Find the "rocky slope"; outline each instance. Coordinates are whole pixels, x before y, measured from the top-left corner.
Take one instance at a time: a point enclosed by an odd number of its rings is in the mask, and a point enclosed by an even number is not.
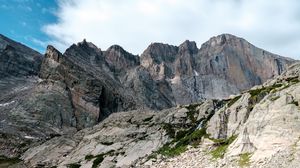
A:
[[[170,153],[177,141],[187,136],[190,139],[182,139],[184,147],[179,146],[176,153],[184,149],[189,145],[200,140],[198,134],[203,135],[203,129],[197,130],[208,124],[213,114],[226,106],[226,100],[209,100],[220,98],[227,98],[232,94],[236,94],[277,75],[282,73],[294,60],[278,56],[257,48],[244,40],[227,34],[214,37],[204,44],[198,49],[194,42],[186,41],[178,47],[159,43],[154,43],[149,46],[140,57],[131,54],[119,46],[115,45],[104,51],[85,40],[71,46],[62,54],[52,46],[48,46],[44,57],[33,50],[19,43],[13,41],[1,35],[0,40],[0,107],[0,166],[6,167],[17,162],[21,166],[37,167],[42,166],[65,166],[72,164],[92,165],[102,159],[107,158],[102,166],[113,165],[117,166],[142,165],[147,160],[145,156],[160,149],[165,143],[167,151],[159,150],[163,153]],[[220,127],[219,132],[211,132],[214,138],[227,138],[228,128],[220,123],[211,127]],[[228,117],[220,115],[221,119],[214,116],[211,120],[223,121]],[[194,102],[200,104],[182,106]],[[25,162],[19,162],[20,155]],[[249,111],[244,112],[248,119]],[[131,111],[113,114],[122,111]],[[156,110],[167,109],[160,112]],[[110,155],[110,161],[106,156]],[[207,126],[208,131],[212,128]]]
[[[54,166],[61,167],[70,167],[74,166],[91,167],[203,167],[297,167],[299,163],[299,149],[300,126],[299,122],[300,80],[300,64],[296,64],[280,76],[263,84],[230,99],[222,100],[209,100],[189,105],[176,107],[158,112],[150,111],[135,111],[116,113],[111,115],[101,123],[91,128],[84,129],[72,136],[63,136],[54,138],[38,146],[32,148],[23,154],[22,158],[27,166],[32,167],[36,165],[50,167]]]

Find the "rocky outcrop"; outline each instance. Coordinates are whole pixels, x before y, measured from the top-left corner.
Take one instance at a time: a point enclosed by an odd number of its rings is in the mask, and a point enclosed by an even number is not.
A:
[[[38,72],[42,61],[42,55],[39,53],[31,49],[4,36],[0,34],[0,79],[11,76],[16,77],[24,76],[37,75]]]
[[[65,85],[65,91],[69,93],[69,99],[71,100],[76,119],[76,128],[82,128],[94,125],[112,112],[130,110],[138,107],[137,100],[135,100],[132,94],[128,91],[118,82],[106,72],[110,72],[108,65],[104,60],[103,52],[92,44],[84,41],[76,45],[72,45],[63,55],[51,46],[48,47],[41,69],[40,77],[47,82],[52,81]]]
[[[299,81],[300,63],[291,66],[291,67],[280,76],[273,80],[266,82],[264,85],[256,87],[243,94],[228,101],[227,105],[217,111],[207,123],[207,132],[210,138],[206,139],[204,138],[202,142],[198,147],[190,149],[179,156],[165,160],[160,159],[159,161],[151,164],[151,167],[248,167],[275,167],[284,168],[288,167],[295,168],[299,163],[299,125],[299,91],[300,85]]]

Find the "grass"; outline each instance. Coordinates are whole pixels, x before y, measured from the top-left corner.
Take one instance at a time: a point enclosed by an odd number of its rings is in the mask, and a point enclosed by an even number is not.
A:
[[[175,138],[175,130],[173,125],[169,123],[164,123],[163,125],[163,129],[166,130],[167,135],[171,138]]]
[[[11,165],[13,165],[22,161],[23,160],[19,160],[21,159],[14,157],[16,158],[9,158],[5,156],[0,156],[0,167],[7,167]]]
[[[267,95],[271,92],[275,91],[278,88],[282,87],[284,85],[280,83],[277,83],[272,85],[271,86],[259,88],[260,89],[250,90],[249,91],[249,92],[251,96],[248,101],[249,107],[248,106],[248,111],[252,111],[256,103],[257,104],[259,102]]]
[[[243,153],[245,154],[240,154],[240,159],[239,157],[238,163],[240,167],[249,167],[250,165],[250,161],[251,153]]]
[[[227,102],[228,107],[230,107],[237,101],[241,98],[241,95],[237,96],[229,100],[228,104]]]
[[[190,145],[194,146],[198,145],[201,140],[201,139],[203,136],[207,136],[206,130],[204,127],[203,129],[199,129],[194,131],[187,131],[180,135],[181,136],[176,138],[171,142],[166,144],[156,152],[159,154],[163,154],[162,155],[171,157],[179,155],[184,152],[186,151],[188,145]],[[185,133],[187,134],[184,134]]]
[[[286,81],[292,84],[295,84],[300,82],[298,78],[298,76],[294,77],[291,77],[286,79]]]
[[[105,154],[104,156],[104,154],[99,154],[101,155],[97,155],[95,160],[93,162],[92,168],[97,168],[99,164],[101,164],[104,159]]]
[[[188,117],[192,122],[192,123],[196,123],[197,117],[196,119],[195,114],[197,111],[197,107],[201,105],[202,104],[191,104],[185,107],[188,109],[187,115]]]
[[[270,100],[273,101],[278,100],[276,99],[280,98],[280,96],[274,96],[276,97],[271,97]]]
[[[90,160],[94,159],[93,163],[92,168],[96,168],[99,164],[101,164],[105,157],[106,156],[111,154],[115,151],[114,150],[110,150],[112,151],[109,151],[105,153],[100,154],[95,156],[93,155],[87,155],[85,156],[85,160],[91,161]]]
[[[157,153],[165,156],[173,157],[179,155],[184,152],[186,151],[187,147],[188,146],[183,146],[171,147],[172,143],[168,143],[166,144],[157,151]]]
[[[234,135],[229,138],[227,139],[210,139],[216,143],[214,145],[218,146],[213,150],[210,153],[214,159],[223,158],[229,145],[237,138],[237,135]]]
[[[89,160],[88,161],[93,159],[94,158],[96,157],[92,155],[86,155],[85,158],[85,160]]]

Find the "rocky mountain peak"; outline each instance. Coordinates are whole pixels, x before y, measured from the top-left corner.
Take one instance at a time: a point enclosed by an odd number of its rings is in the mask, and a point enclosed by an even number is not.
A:
[[[48,45],[46,50],[45,57],[48,58],[52,59],[57,62],[59,62],[59,60],[62,55],[58,50],[51,45]]]
[[[42,60],[42,55],[36,51],[27,47],[20,43],[14,41],[8,38],[3,35],[0,35],[0,78],[4,77],[13,76],[20,76],[35,75],[38,73]]]
[[[185,41],[181,44],[179,46],[179,53],[183,53],[182,54],[186,52],[188,52],[190,54],[194,54],[198,52],[198,49],[195,41],[191,41],[187,40]]]
[[[83,49],[87,49],[92,48],[96,50],[100,50],[96,45],[91,42],[87,42],[86,39],[83,39],[83,41],[78,43],[77,42],[77,46],[83,48]]]
[[[229,34],[222,34],[217,36],[216,36],[209,39],[209,40],[206,42],[212,46],[218,45],[221,46],[227,43],[231,43],[236,42],[240,40],[246,41],[245,40],[233,35]]]
[[[128,52],[118,45],[113,45],[106,50],[104,55],[105,57],[105,59],[112,71],[116,72],[120,72],[120,71],[129,69],[137,66],[140,64],[140,60],[139,56],[134,55]]]

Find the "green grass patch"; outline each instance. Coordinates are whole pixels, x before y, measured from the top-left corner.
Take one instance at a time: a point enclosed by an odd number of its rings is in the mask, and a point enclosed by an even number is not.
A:
[[[237,138],[237,135],[234,135],[229,138],[227,139],[210,139],[216,143],[214,145],[218,146],[213,150],[210,153],[214,159],[223,158],[229,145]]]
[[[93,162],[92,168],[97,168],[99,164],[101,164],[104,159],[104,154],[99,154],[101,155],[97,155],[95,160]]]
[[[105,156],[110,155],[114,152],[114,150],[110,150],[112,151],[109,151],[105,153],[100,154],[95,156],[93,155],[87,155],[85,156],[85,160],[91,161],[90,160],[94,159],[93,163],[92,168],[96,168],[99,164],[101,164],[105,157]]]
[[[229,100],[228,104],[227,102],[228,107],[232,106],[235,102],[241,98],[241,95],[237,96]]]
[[[250,165],[250,161],[251,153],[243,153],[245,154],[240,154],[240,159],[239,157],[238,163],[240,167],[249,167]]]
[[[187,131],[181,134],[180,133],[180,138],[178,137],[171,142],[166,144],[156,152],[159,154],[161,154],[165,156],[173,157],[179,155],[187,150],[187,146],[190,145],[195,146],[199,144],[203,136],[207,136],[206,129],[204,128],[202,129],[201,129],[193,131]],[[184,134],[185,133],[187,134]]]
[[[279,98],[281,97],[279,96],[274,96],[269,99],[272,101],[274,101],[278,99]]]
[[[294,77],[291,77],[286,79],[286,81],[292,84],[295,84],[300,82],[298,76]]]

